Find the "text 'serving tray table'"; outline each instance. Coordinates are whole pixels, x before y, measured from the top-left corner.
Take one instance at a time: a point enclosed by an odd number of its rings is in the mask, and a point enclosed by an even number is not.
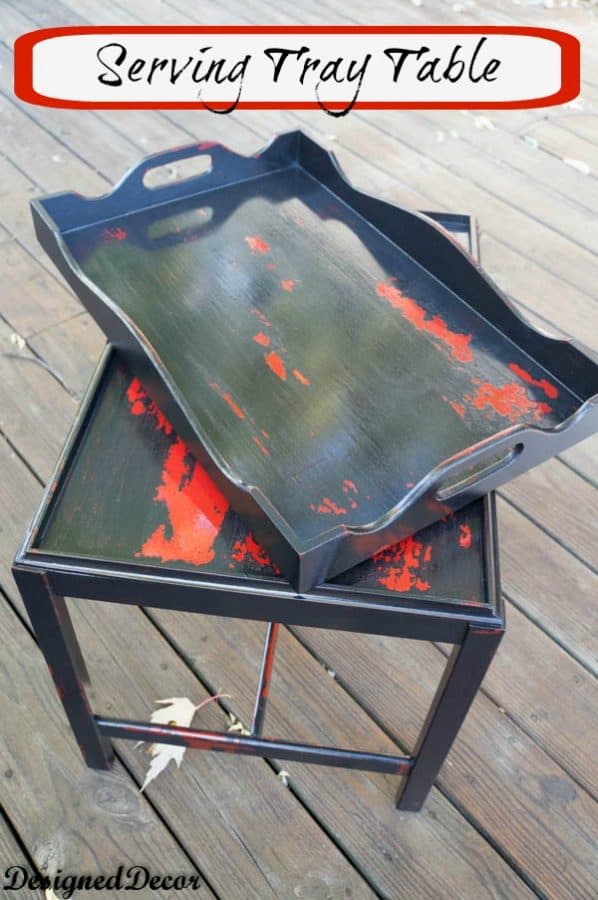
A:
[[[301,591],[336,575],[403,537],[413,533],[593,432],[598,418],[596,365],[571,343],[547,338],[525,323],[464,251],[428,218],[366,195],[349,186],[330,154],[299,132],[280,136],[255,157],[242,157],[218,145],[200,144],[148,158],[106,196],[91,200],[68,192],[33,202],[36,231],[43,245],[112,342],[127,355],[160,406],[223,493],[283,571]],[[202,176],[152,190],[142,181],[148,170],[198,153],[211,157],[211,170]]]

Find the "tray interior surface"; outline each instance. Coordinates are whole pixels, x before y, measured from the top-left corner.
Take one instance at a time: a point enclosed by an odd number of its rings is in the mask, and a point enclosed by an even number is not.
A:
[[[309,542],[336,525],[370,525],[398,503],[424,475],[446,458],[516,423],[552,428],[578,408],[580,400],[405,253],[299,167],[294,167],[67,233],[66,242],[83,272],[137,324],[182,394],[208,450],[233,478],[258,487],[301,541]]]
[[[69,558],[200,573],[227,578],[276,581],[288,589],[289,585],[172,428],[139,381],[113,352],[66,464],[34,543],[36,551]],[[440,599],[469,604],[486,604],[484,500],[478,501],[336,577],[330,584],[377,597],[417,596],[419,600]]]

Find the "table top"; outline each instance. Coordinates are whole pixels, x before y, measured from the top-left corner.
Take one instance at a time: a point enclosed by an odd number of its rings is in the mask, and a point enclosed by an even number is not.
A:
[[[292,589],[259,545],[148,394],[134,372],[130,371],[116,351],[110,351],[82,410],[32,545],[35,553],[55,560],[68,559],[70,564],[111,563],[130,570],[159,573],[188,572],[201,574],[203,584],[212,577],[238,585],[241,578],[249,592],[262,584],[275,585],[286,592]],[[494,558],[495,549],[488,522],[494,511],[489,498],[484,498],[345,572],[327,584],[326,588],[377,600],[412,597],[421,602],[441,600],[468,606],[493,605],[487,582],[488,558]],[[351,505],[354,486],[348,480],[343,486],[344,501]]]

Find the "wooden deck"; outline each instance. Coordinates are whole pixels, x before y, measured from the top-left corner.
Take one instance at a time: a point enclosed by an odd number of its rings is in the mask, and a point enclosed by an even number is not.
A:
[[[359,186],[416,208],[468,212],[479,218],[483,265],[540,328],[598,346],[596,209],[598,205],[598,20],[589,3],[566,9],[483,0],[461,14],[441,0],[424,0],[423,4],[328,0],[226,1],[4,0],[0,7],[0,344],[0,565],[3,733],[0,835],[2,866],[22,862],[44,871],[113,872],[120,863],[147,865],[155,872],[196,872],[206,884],[199,895],[227,898],[506,897],[590,898],[598,895],[596,734],[598,621],[596,602],[596,439],[577,447],[513,482],[500,493],[498,508],[508,625],[505,641],[422,814],[399,814],[393,806],[394,778],[293,764],[285,787],[273,762],[188,752],[180,770],[172,766],[140,795],[148,757],[121,742],[114,773],[99,775],[85,769],[34,640],[9,570],[12,555],[41,494],[103,344],[102,336],[47,261],[32,234],[27,198],[70,186],[89,195],[104,192],[142,155],[195,139],[221,140],[244,152],[255,152],[273,132],[301,126],[335,150],[348,176]],[[95,112],[54,111],[22,105],[12,96],[12,43],[19,33],[50,25],[198,21],[207,22],[293,22],[516,23],[565,28],[581,36],[586,54],[583,98],[566,108],[478,115],[455,112],[353,113],[340,121],[317,113]],[[283,632],[277,657],[269,728],[281,736],[394,752],[409,751],[445,659],[444,647],[295,628]],[[249,719],[263,626],[166,612],[75,602],[73,617],[90,660],[95,711],[146,719],[157,697],[186,696],[199,699],[219,687],[232,694],[228,707],[243,720]],[[202,713],[202,725],[221,729],[227,721],[216,704]]]

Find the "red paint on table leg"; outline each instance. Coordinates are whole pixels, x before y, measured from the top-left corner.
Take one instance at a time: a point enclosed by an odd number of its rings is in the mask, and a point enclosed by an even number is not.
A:
[[[357,494],[358,492],[355,483],[348,479],[344,479],[342,485],[342,490],[346,493],[351,492]]]
[[[470,549],[472,542],[472,534],[470,526],[466,524],[459,525],[460,532],[459,537],[459,544],[461,548],[466,549]]]
[[[256,253],[263,254],[269,252],[270,248],[269,244],[260,237],[258,236],[246,236],[245,241],[248,245],[252,253]]]
[[[265,355],[265,360],[270,369],[282,380],[286,380],[286,369],[283,361],[279,354],[272,350],[269,354]]]
[[[291,279],[283,279],[280,283],[283,290],[287,292],[293,292],[294,288],[295,288],[296,284],[295,280]]]
[[[460,334],[451,331],[444,320],[438,314],[430,319],[424,309],[413,299],[403,294],[401,290],[391,284],[379,281],[376,287],[376,293],[387,300],[393,308],[399,309],[405,318],[419,331],[427,332],[447,346],[453,357],[461,362],[466,363],[473,361],[473,354],[469,345],[472,339],[472,334]]]
[[[559,392],[557,388],[545,379],[541,379],[537,380],[532,377],[530,373],[514,363],[509,364],[509,369],[517,376],[530,385],[540,388],[546,395],[549,399],[557,399]]]
[[[257,334],[253,336],[253,340],[257,343],[267,348],[270,344],[270,337],[262,332],[258,332]]]
[[[162,472],[162,479],[155,496],[155,502],[165,504],[168,517],[168,528],[166,523],[161,524],[145,542],[136,557],[159,558],[162,562],[177,561],[198,565],[210,563],[215,556],[214,545],[229,507],[229,503],[204,470],[193,458],[182,440],[178,437],[169,449]]]

